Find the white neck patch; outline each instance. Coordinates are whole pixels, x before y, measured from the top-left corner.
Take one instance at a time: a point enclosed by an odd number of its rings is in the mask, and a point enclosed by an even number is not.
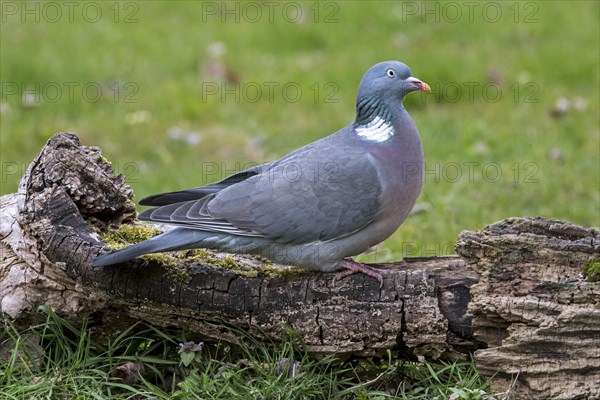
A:
[[[359,136],[367,140],[377,142],[383,142],[391,138],[394,134],[394,130],[391,124],[382,119],[377,115],[372,121],[365,125],[361,125],[356,128],[356,131]]]

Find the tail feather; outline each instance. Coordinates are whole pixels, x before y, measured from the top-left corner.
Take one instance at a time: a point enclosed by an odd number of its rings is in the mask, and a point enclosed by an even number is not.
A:
[[[94,259],[90,264],[94,267],[105,266],[125,262],[142,255],[152,253],[163,252],[196,247],[205,238],[201,231],[196,231],[188,229],[174,229],[160,235],[117,251],[107,254],[102,255]]]

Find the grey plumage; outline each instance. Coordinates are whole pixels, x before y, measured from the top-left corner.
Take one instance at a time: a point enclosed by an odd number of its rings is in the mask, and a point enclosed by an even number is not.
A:
[[[429,86],[413,77],[408,66],[396,61],[388,61],[374,65],[361,80],[357,98],[357,114],[355,122],[333,134],[294,151],[278,160],[237,173],[222,181],[202,187],[146,197],[139,204],[155,207],[140,213],[139,220],[171,224],[176,228],[139,244],[96,258],[91,265],[101,266],[122,262],[147,253],[196,248],[216,248],[227,252],[260,254],[276,262],[323,271],[333,271],[346,267],[352,271],[358,270],[379,278],[376,272],[369,272],[344,258],[361,253],[390,236],[406,218],[420,193],[423,173],[423,155],[419,133],[402,103],[403,96],[414,90],[429,91]]]

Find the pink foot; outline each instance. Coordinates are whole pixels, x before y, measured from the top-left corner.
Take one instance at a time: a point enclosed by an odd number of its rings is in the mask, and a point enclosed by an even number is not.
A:
[[[383,278],[380,272],[373,268],[363,264],[359,263],[348,257],[344,259],[343,267],[347,269],[344,271],[338,272],[334,278],[333,283],[334,287],[336,281],[344,278],[350,275],[357,273],[362,273],[374,278],[379,282],[379,288],[383,287]]]

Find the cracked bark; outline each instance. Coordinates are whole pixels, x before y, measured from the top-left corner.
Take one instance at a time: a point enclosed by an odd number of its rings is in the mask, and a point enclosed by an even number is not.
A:
[[[494,382],[498,388],[506,387],[516,377],[516,392],[527,393],[531,398],[550,399],[600,399],[600,293],[600,283],[583,280],[582,266],[593,259],[600,263],[600,235],[597,230],[583,228],[563,221],[543,219],[523,219],[511,218],[488,226],[484,232],[462,232],[456,247],[457,251],[479,275],[480,281],[471,287],[472,300],[467,308],[474,317],[473,326],[476,338],[487,343],[489,347],[475,352],[478,369],[486,375],[496,374]]]
[[[281,339],[284,325],[295,329],[312,352],[370,355],[392,350],[397,356],[410,357],[451,358],[473,350],[481,372],[491,375],[498,370],[498,389],[519,372],[518,389],[528,398],[598,398],[599,392],[590,382],[599,381],[598,333],[600,329],[598,283],[585,282],[580,275],[584,263],[599,256],[597,231],[554,220],[515,217],[489,226],[482,232],[462,232],[457,245],[458,256],[421,258],[381,265],[384,282],[380,290],[376,281],[363,275],[353,275],[332,286],[333,274],[311,273],[279,278],[260,273],[258,277],[248,277],[231,270],[182,261],[190,276],[184,283],[170,278],[161,265],[138,261],[96,269],[89,267],[89,261],[101,251],[102,244],[94,230],[133,221],[135,213],[131,191],[121,175],[116,176],[97,148],[82,146],[74,134],[57,133],[29,167],[16,194],[1,197],[0,254],[0,303],[4,316],[18,323],[27,323],[27,311],[44,304],[75,321],[93,314],[96,329],[105,333],[118,332],[137,319],[165,327],[185,328],[189,333],[222,340],[232,340],[224,326],[235,325],[264,338]],[[259,270],[265,266],[252,257],[236,256],[236,260]]]

